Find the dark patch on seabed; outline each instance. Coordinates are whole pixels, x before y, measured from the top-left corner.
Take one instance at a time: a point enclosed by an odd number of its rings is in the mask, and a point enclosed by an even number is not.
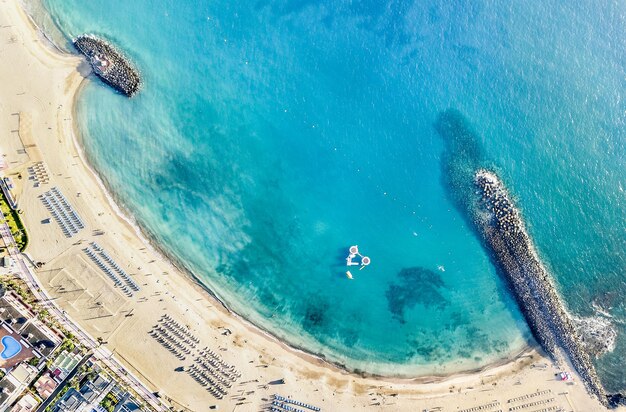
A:
[[[499,340],[490,338],[489,334],[475,326],[467,323],[461,323],[456,327],[448,331],[452,333],[459,335],[464,335],[464,339],[452,340],[433,340],[418,334],[406,340],[413,350],[405,358],[407,361],[416,356],[427,362],[438,362],[442,364],[448,359],[456,358],[471,359],[477,362],[481,361],[483,357],[475,355],[478,353],[485,355],[495,353],[502,353],[508,349],[506,342]]]
[[[444,150],[441,157],[442,177],[443,186],[447,189],[447,194],[465,219],[470,219],[477,198],[475,194],[474,179],[474,173],[481,168],[493,168],[485,159],[478,135],[473,131],[469,123],[461,113],[453,108],[440,113],[434,127],[444,142]]]
[[[438,361],[440,362],[448,357],[452,349],[450,345],[439,342],[434,342],[431,340],[419,339],[414,342],[414,353],[422,359],[427,362],[434,362]]]
[[[402,323],[405,323],[404,314],[406,310],[414,307],[418,304],[428,307],[432,307],[443,308],[448,304],[447,300],[440,294],[439,289],[445,286],[443,281],[440,275],[428,269],[420,267],[403,268],[398,274],[397,283],[392,283],[386,292],[389,309],[395,319]]]
[[[504,195],[494,192],[489,193],[482,187],[483,208],[479,207],[480,198],[475,180],[475,173],[481,169],[498,169],[486,162],[479,139],[463,116],[457,110],[448,110],[441,113],[435,125],[437,131],[443,140],[445,149],[442,155],[442,180],[448,195],[470,227],[480,240],[502,278],[506,280],[536,339],[552,357],[559,344],[582,378],[590,394],[594,395],[606,406],[613,407],[626,404],[626,400],[621,394],[607,395],[587,354],[577,340],[570,321],[561,304],[540,263],[532,253],[532,241],[527,237],[519,216],[511,212],[514,207],[504,187]],[[484,346],[489,343],[478,330],[468,330],[468,338],[478,338]],[[489,213],[489,205],[485,208],[485,196],[487,196],[494,213]],[[493,217],[493,222],[477,218],[483,215]]]
[[[330,306],[329,301],[318,299],[313,299],[307,303],[302,324],[304,329],[310,333],[314,333],[314,331],[327,328],[327,323],[329,322],[328,313]]]

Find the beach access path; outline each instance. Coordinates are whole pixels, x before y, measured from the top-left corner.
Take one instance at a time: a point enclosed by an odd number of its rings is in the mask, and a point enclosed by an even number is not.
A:
[[[105,359],[108,354],[152,391],[159,392],[161,400],[179,410],[203,411],[216,404],[222,410],[267,410],[275,393],[293,398],[328,411],[354,411],[373,410],[397,411],[433,409],[456,411],[482,406],[485,411],[508,410],[508,405],[527,405],[532,398],[544,406],[580,411],[603,410],[580,384],[568,385],[555,379],[556,368],[534,348],[517,357],[472,373],[404,379],[361,377],[291,348],[227,311],[221,304],[155,250],[112,200],[86,162],[77,141],[73,109],[75,96],[89,72],[88,66],[79,56],[58,54],[32,25],[16,0],[0,0],[0,80],[0,151],[7,150],[8,173],[21,173],[24,179],[14,180],[24,223],[30,235],[28,253],[34,262],[44,262],[43,266],[34,270],[33,279],[51,301],[89,337],[106,341],[97,349]],[[150,334],[165,314],[200,341],[198,348],[209,348],[241,375],[222,399],[217,399],[193,379],[187,368],[195,362],[191,357],[181,360]],[[65,236],[40,197],[54,187],[62,194],[85,225],[75,235]],[[140,288],[131,296],[126,295],[85,252],[94,241]],[[36,185],[28,177],[27,167],[41,160],[48,171],[49,183]],[[98,83],[89,87],[106,87]],[[16,131],[16,117],[20,124]]]

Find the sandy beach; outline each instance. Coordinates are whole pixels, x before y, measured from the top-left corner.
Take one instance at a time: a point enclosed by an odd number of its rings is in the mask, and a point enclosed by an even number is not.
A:
[[[447,377],[424,377],[413,379],[388,379],[357,376],[285,345],[229,312],[185,273],[175,267],[154,248],[114,202],[81,153],[74,118],[74,105],[77,94],[86,82],[93,82],[88,65],[77,55],[63,55],[57,52],[31,22],[17,0],[0,0],[0,53],[3,62],[0,66],[0,154],[4,155],[9,168],[6,172],[15,181],[18,200],[31,239],[27,252],[34,262],[45,263],[36,273],[41,282],[67,314],[95,338],[101,338],[118,359],[177,410],[204,411],[211,405],[219,405],[220,410],[245,411],[265,410],[273,394],[289,396],[327,411],[369,410],[402,411],[440,410],[461,412],[481,405],[485,411],[507,410],[525,404],[524,410],[600,411],[602,406],[588,395],[576,378],[572,384],[555,379],[556,368],[537,348],[530,348],[514,360],[479,371]],[[186,372],[202,348],[209,348],[240,375],[223,398],[218,400]],[[41,196],[52,193],[53,187],[62,194],[85,226],[70,237],[65,235],[42,201]],[[164,347],[150,332],[156,326],[165,327],[165,315],[193,337],[195,344],[182,359]],[[138,286],[138,291],[130,294],[119,288],[84,250],[103,250]],[[34,176],[28,169],[34,166],[40,171]]]

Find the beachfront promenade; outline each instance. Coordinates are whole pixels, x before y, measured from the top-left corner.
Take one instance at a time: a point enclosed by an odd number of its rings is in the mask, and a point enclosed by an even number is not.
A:
[[[117,374],[117,378],[127,385],[147,403],[158,411],[168,411],[169,409],[148,389],[131,373],[118,362],[110,351],[102,346],[78,325],[69,318],[62,309],[57,306],[53,299],[48,296],[45,291],[38,282],[32,271],[25,261],[21,254],[6,222],[2,222],[0,226],[0,233],[3,241],[9,253],[13,260],[17,265],[17,273],[26,284],[39,302],[55,316],[61,325],[78,338],[81,343],[87,348],[91,350],[95,359],[106,365],[109,369]]]

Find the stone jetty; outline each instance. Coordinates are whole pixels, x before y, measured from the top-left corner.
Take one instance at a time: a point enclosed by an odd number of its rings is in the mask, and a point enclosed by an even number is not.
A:
[[[126,57],[111,44],[103,39],[93,35],[84,34],[77,37],[72,41],[77,50],[86,56],[94,71],[103,81],[122,93],[130,97],[137,93],[141,86],[141,77],[139,72],[130,61],[127,57]]]
[[[499,268],[506,278],[525,317],[535,337],[544,349],[562,367],[567,368],[569,363],[577,371],[589,392],[595,395],[605,407],[614,407],[623,402],[621,395],[607,395],[598,377],[589,355],[584,348],[574,324],[565,309],[546,270],[542,264],[527,233],[521,217],[503,184],[495,173],[487,170],[478,170],[473,177],[480,197],[475,213],[475,220],[484,240]]]

